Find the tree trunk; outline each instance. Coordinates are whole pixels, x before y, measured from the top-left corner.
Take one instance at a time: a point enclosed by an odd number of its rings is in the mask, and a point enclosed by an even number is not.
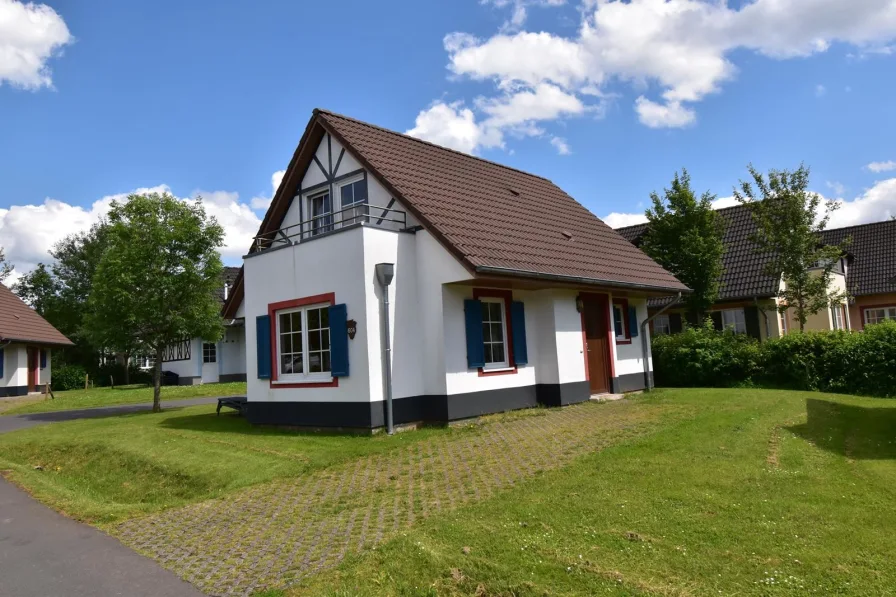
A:
[[[129,385],[129,368],[131,355],[129,352],[125,352],[125,356],[124,361],[125,365],[124,370],[124,385]]]
[[[160,396],[161,390],[161,372],[163,351],[161,347],[156,347],[156,357],[153,376],[153,403],[152,412],[156,413],[161,412]]]

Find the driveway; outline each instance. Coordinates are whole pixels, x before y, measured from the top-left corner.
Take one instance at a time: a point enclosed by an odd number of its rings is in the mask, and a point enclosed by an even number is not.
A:
[[[84,597],[107,596],[150,597],[202,597],[203,593],[153,561],[124,546],[117,540],[87,525],[71,520],[44,506],[0,476],[0,597]],[[77,419],[111,416],[148,410],[152,405],[138,404],[0,417],[0,434],[37,425]],[[162,407],[186,406],[213,403],[217,398],[201,398],[179,401],[165,401]]]

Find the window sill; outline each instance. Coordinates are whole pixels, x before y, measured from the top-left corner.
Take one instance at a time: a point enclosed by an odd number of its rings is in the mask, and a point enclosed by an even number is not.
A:
[[[632,340],[629,338],[616,338],[616,344],[619,345],[627,345],[632,343]]]
[[[479,368],[478,373],[479,377],[483,377],[501,375],[514,374],[518,373],[518,369],[515,365],[514,367],[488,368]]]
[[[279,379],[270,381],[270,386],[272,389],[295,388],[310,388],[333,387],[338,387],[338,378],[328,377],[330,378],[322,377],[321,378],[301,379]]]

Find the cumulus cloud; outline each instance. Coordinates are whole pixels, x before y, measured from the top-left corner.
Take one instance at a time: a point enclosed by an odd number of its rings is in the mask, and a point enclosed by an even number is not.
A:
[[[866,169],[876,173],[878,173],[896,170],[896,161],[892,161],[879,162],[875,162],[869,163],[866,167]]]
[[[838,228],[887,220],[896,215],[896,177],[880,181],[864,191],[858,196],[851,199],[836,199],[839,208],[833,212],[828,224],[828,228]],[[635,213],[613,212],[602,218],[611,228],[618,228],[647,222],[643,212]],[[715,210],[734,206],[740,203],[732,196],[718,199],[712,203]]]
[[[827,51],[835,43],[849,45],[861,52],[881,52],[896,40],[896,0],[814,0],[756,0],[734,8],[726,2],[703,0],[585,0],[580,25],[575,35],[565,36],[552,33],[502,30],[490,37],[480,38],[464,32],[449,33],[443,40],[452,77],[492,82],[497,101],[524,90],[535,93],[539,86],[550,84],[566,95],[578,97],[585,106],[595,92],[609,95],[611,86],[629,84],[642,91],[633,107],[641,122],[650,127],[683,127],[696,123],[697,115],[694,106],[708,95],[722,91],[724,84],[738,75],[734,60],[737,53],[752,52],[780,60],[810,56]],[[460,142],[448,132],[436,130],[430,140],[454,143],[474,150],[488,146],[477,143],[478,114],[463,112],[466,125]],[[488,4],[510,7],[516,12],[527,3],[510,0],[484,0]],[[580,115],[584,112],[562,112],[544,122]],[[480,98],[473,106],[488,105],[489,98]],[[824,93],[824,86],[817,86],[816,93]]]
[[[73,205],[53,198],[47,198],[39,205],[15,205],[0,210],[0,244],[4,249],[8,260],[16,266],[16,278],[31,270],[40,262],[50,261],[48,251],[57,242],[69,235],[86,230],[108,213],[113,200],[123,201],[129,194],[172,192],[166,184],[102,197],[88,206]],[[222,257],[229,263],[239,263],[241,256],[246,253],[260,224],[260,219],[248,204],[240,201],[238,193],[223,191],[196,191],[188,197],[180,197],[182,201],[195,202],[200,195],[207,214],[215,217],[225,232],[224,245],[221,250]]]
[[[555,148],[560,155],[568,155],[572,153],[571,149],[568,144],[566,140],[560,137],[554,137],[551,138],[550,142]]]
[[[491,5],[499,9],[510,8],[510,16],[501,27],[502,31],[509,31],[518,29],[524,25],[528,16],[528,6],[560,6],[565,4],[566,0],[481,0],[481,4],[486,5]]]
[[[25,3],[15,0],[0,0],[0,87],[5,82],[15,87],[32,90],[36,90],[45,87],[52,87],[52,78],[48,63],[51,58],[60,54],[62,48],[71,43],[73,39],[63,19],[51,8],[45,4]]]
[[[286,170],[281,170],[273,173],[271,177],[271,184],[272,188],[271,192],[271,196],[267,197],[263,196],[259,196],[253,197],[250,201],[250,207],[254,210],[266,210],[269,206],[280,185]]]

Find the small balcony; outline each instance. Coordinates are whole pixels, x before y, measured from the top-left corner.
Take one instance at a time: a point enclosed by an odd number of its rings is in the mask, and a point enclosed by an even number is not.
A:
[[[360,226],[374,226],[397,230],[407,230],[407,214],[402,210],[364,204],[350,206],[338,211],[323,213],[283,228],[258,235],[254,239],[256,252],[292,245]]]

